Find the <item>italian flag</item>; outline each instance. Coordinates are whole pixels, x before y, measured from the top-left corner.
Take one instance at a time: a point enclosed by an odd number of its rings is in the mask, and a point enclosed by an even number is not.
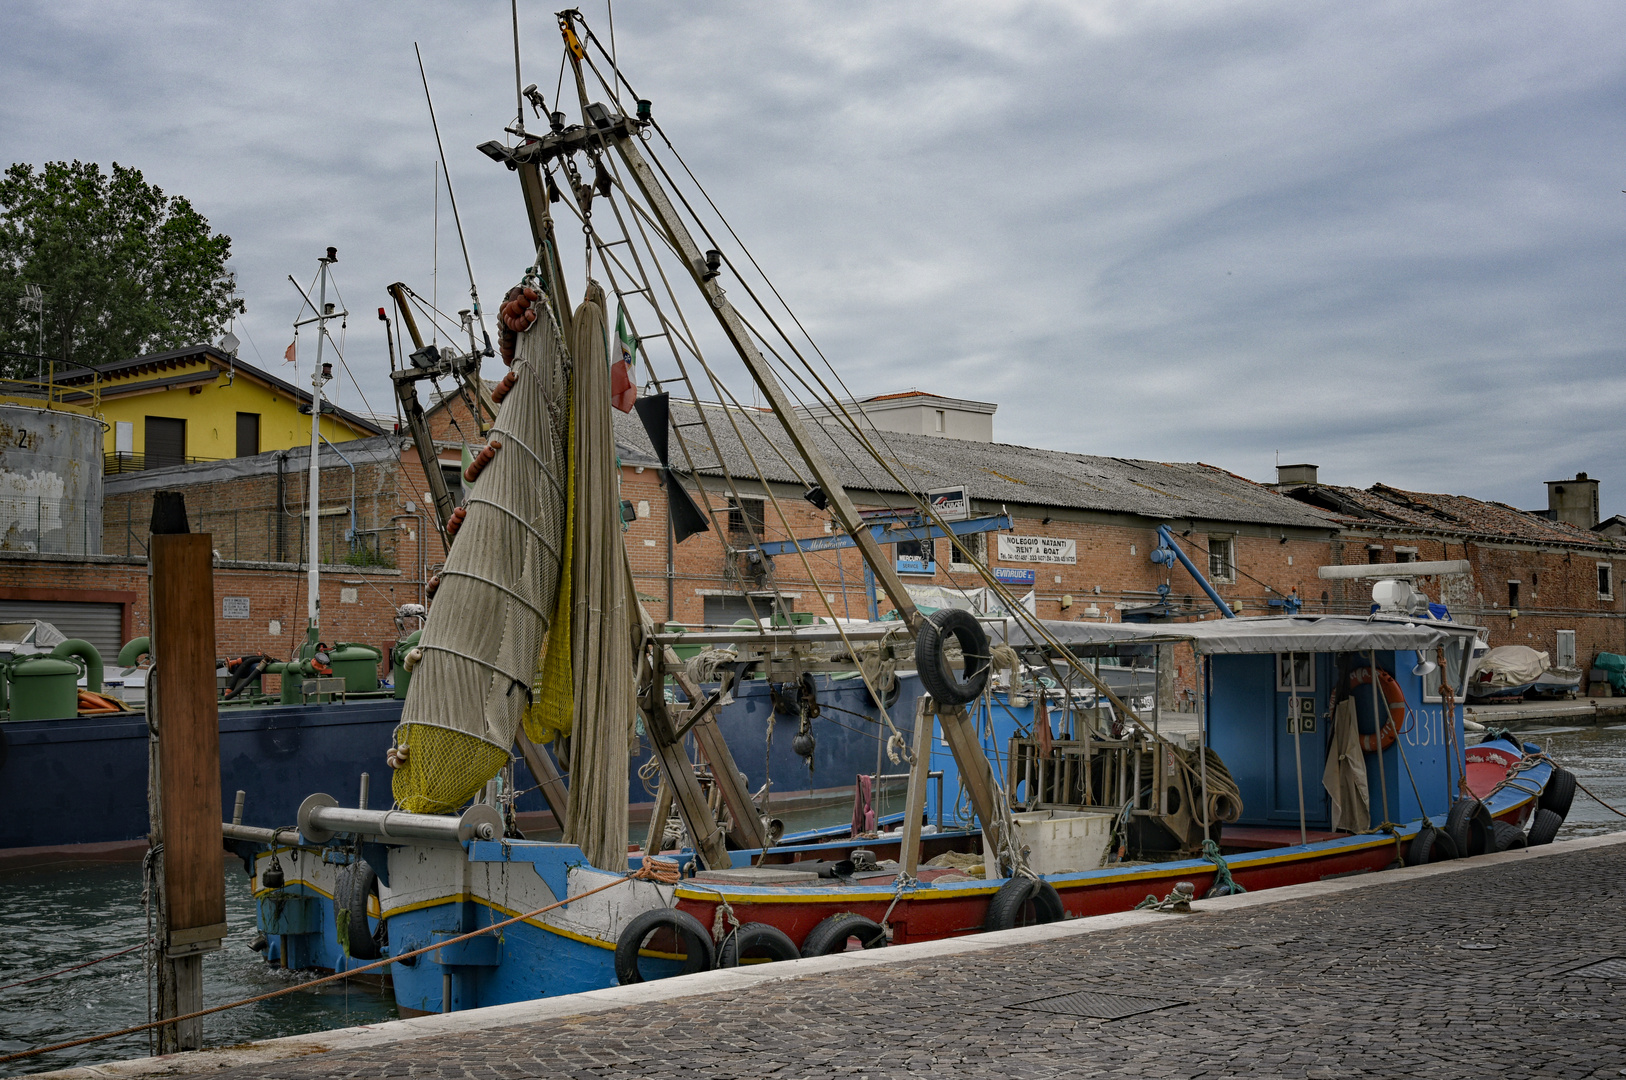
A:
[[[638,390],[636,381],[633,376],[639,340],[628,330],[624,306],[618,303],[616,334],[619,355],[611,361],[611,393],[613,406],[623,412],[630,412],[637,398]]]

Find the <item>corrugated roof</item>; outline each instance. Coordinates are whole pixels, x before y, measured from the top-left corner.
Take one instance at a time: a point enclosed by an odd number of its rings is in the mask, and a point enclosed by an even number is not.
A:
[[[964,483],[974,499],[1000,503],[1104,512],[1161,520],[1190,519],[1329,530],[1337,527],[1332,515],[1285,497],[1252,481],[1202,463],[1172,463],[1083,455],[1021,446],[881,431],[869,437],[907,487],[920,491]],[[736,476],[802,484],[812,475],[794,452],[789,437],[770,412],[729,410],[708,405],[706,411],[724,458],[719,463],[699,425],[678,427],[671,442],[674,468],[686,467],[676,435],[689,441],[697,473],[716,476],[726,470]],[[812,437],[849,491],[901,494],[904,489],[850,434],[832,425],[808,424]],[[653,451],[636,414],[616,414],[616,437],[624,463],[653,465]],[[698,412],[692,402],[672,402],[673,425],[695,424]],[[744,437],[736,439],[730,415]]]
[[[1327,507],[1347,525],[1365,525],[1369,527],[1410,527],[1422,530],[1498,538],[1540,544],[1558,544],[1612,547],[1611,541],[1599,534],[1511,507],[1502,503],[1449,494],[1413,492],[1378,483],[1367,489],[1329,485],[1306,486],[1292,490],[1293,497]]]

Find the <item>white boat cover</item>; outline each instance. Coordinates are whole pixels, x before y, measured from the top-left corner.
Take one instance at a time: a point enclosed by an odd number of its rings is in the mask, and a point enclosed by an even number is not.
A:
[[[1480,684],[1496,687],[1516,687],[1532,683],[1551,667],[1549,654],[1523,645],[1510,645],[1491,649],[1480,658],[1474,669],[1475,679],[1483,672],[1491,672],[1491,677]]]
[[[1289,652],[1362,652],[1372,650],[1431,650],[1452,640],[1471,639],[1476,629],[1464,624],[1389,616],[1360,617],[1329,615],[1298,615],[1214,620],[1181,624],[1106,623],[1045,621],[1044,628],[1062,644],[1083,646],[1145,643],[1188,642],[1199,655],[1284,653]],[[1009,643],[1018,646],[1044,643],[1014,620],[1006,622]]]

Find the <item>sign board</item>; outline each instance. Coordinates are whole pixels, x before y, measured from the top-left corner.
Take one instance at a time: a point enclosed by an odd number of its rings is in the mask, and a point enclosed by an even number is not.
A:
[[[899,555],[896,560],[895,567],[897,572],[901,574],[912,574],[935,575],[936,571],[935,561],[929,561],[924,558]]]
[[[1037,536],[1025,536],[1001,533],[998,537],[998,556],[1001,562],[1059,564],[1076,564],[1076,540]]]
[[[965,484],[955,486],[928,490],[926,494],[928,503],[934,513],[944,521],[968,520],[970,516],[970,500]]]
[[[1029,569],[1021,569],[1005,567],[996,567],[991,569],[995,580],[1005,584],[1018,585],[1034,585],[1036,578],[1036,571]]]
[[[228,619],[250,619],[250,597],[224,596],[222,600],[222,617]]]

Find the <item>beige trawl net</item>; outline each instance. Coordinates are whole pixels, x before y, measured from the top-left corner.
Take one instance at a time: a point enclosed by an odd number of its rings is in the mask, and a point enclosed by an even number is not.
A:
[[[513,370],[517,380],[501,406],[491,433],[491,445],[502,445],[469,490],[466,516],[449,553],[421,640],[422,658],[413,677],[395,742],[411,748],[405,765],[393,774],[396,803],[409,812],[444,813],[459,809],[507,762],[539,665],[539,653],[555,614],[565,550],[566,497],[565,416],[569,385],[569,366],[544,297],[536,324],[519,336]]]

